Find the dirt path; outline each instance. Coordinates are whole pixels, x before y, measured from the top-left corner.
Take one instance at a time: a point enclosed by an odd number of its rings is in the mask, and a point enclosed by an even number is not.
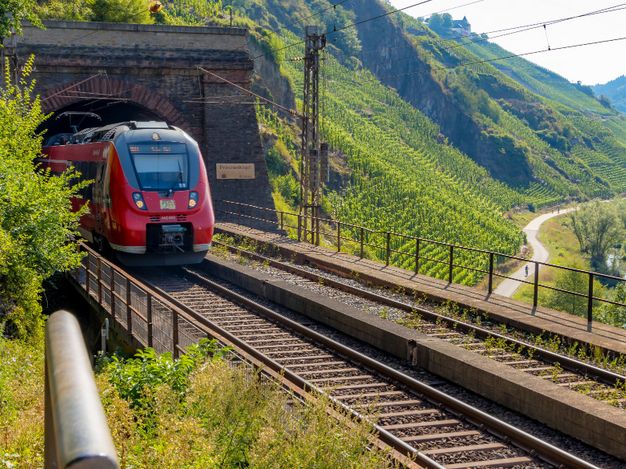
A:
[[[547,262],[549,258],[549,254],[546,248],[537,238],[538,233],[541,226],[544,222],[555,217],[566,214],[578,209],[577,207],[573,207],[556,212],[552,212],[541,215],[531,220],[523,230],[527,237],[527,242],[533,249],[533,255],[530,261]],[[519,287],[521,285],[520,280],[524,280],[528,278],[532,279],[534,275],[534,262],[527,262],[511,275],[512,279],[505,279],[494,291],[494,293],[502,296],[511,297]]]

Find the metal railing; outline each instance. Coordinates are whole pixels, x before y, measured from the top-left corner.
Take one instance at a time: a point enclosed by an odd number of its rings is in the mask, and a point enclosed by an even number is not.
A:
[[[76,468],[115,469],[119,468],[116,452],[101,403],[80,326],[76,318],[68,311],[58,311],[51,315],[46,324],[45,422],[45,468]]]
[[[534,314],[539,304],[540,289],[568,294],[575,298],[584,299],[588,331],[592,331],[594,303],[603,303],[626,308],[626,304],[599,297],[594,294],[594,281],[616,282],[626,282],[623,278],[601,273],[530,260],[523,257],[455,244],[388,231],[375,230],[354,224],[326,218],[315,219],[316,223],[312,223],[310,217],[306,224],[303,216],[296,213],[271,209],[233,201],[221,200],[220,203],[224,208],[216,210],[222,214],[246,220],[276,225],[279,230],[286,231],[293,230],[297,235],[298,241],[314,242],[319,245],[320,235],[340,253],[348,244],[353,248],[349,252],[360,257],[384,261],[388,267],[393,261],[401,267],[409,268],[416,274],[427,274],[433,270],[439,274],[434,277],[446,280],[451,284],[457,279],[462,279],[468,274],[485,278],[487,283],[486,289],[489,295],[493,294],[495,278],[510,279],[533,287],[532,314]],[[554,269],[584,276],[587,285],[586,292],[579,292],[541,283],[539,278],[540,272],[546,269]],[[520,279],[498,272],[498,267],[508,260],[529,263],[534,266],[533,280]],[[314,232],[308,226],[320,226],[320,233]]]
[[[195,343],[201,338],[210,336],[187,314],[175,305],[162,298],[161,294],[102,257],[95,251],[85,245],[80,246],[86,254],[82,261],[82,266],[72,272],[71,277],[83,290],[87,298],[98,305],[107,315],[111,326],[116,326],[126,333],[141,347],[152,347],[159,353],[170,352],[174,358],[178,358],[188,345]]]

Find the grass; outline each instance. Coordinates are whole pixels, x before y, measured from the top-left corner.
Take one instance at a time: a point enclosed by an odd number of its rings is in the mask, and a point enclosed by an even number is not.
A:
[[[43,343],[34,344],[17,340],[4,339],[0,335],[0,468],[30,468],[43,466],[44,392],[44,360]]]
[[[106,366],[98,376],[98,383],[122,467],[201,468],[278,468],[282,467],[317,468],[351,467],[366,468],[390,467],[386,452],[368,449],[369,425],[346,424],[346,419],[336,419],[327,415],[328,403],[322,399],[312,404],[303,404],[285,392],[276,384],[267,380],[244,366],[234,366],[223,360],[210,359],[198,365],[181,388],[179,379],[165,379],[160,384],[153,380],[155,366],[171,369],[171,357],[149,354],[127,361],[118,361],[112,366]],[[122,397],[126,388],[125,379],[117,379],[130,374],[124,367],[131,367],[130,375],[149,373],[149,383],[130,399]]]
[[[372,428],[366,424],[356,424],[346,418],[328,417],[328,403],[322,399],[312,404],[304,404],[294,399],[277,385],[264,379],[244,366],[234,366],[219,358],[199,358],[201,354],[186,355],[175,361],[167,355],[158,356],[148,349],[135,358],[112,360],[97,373],[96,378],[121,465],[127,468],[238,468],[242,467],[259,468],[328,468],[341,467],[368,468],[391,467],[386,452],[367,448]],[[44,359],[43,344],[33,344],[0,338],[0,467],[13,468],[43,467],[44,437]],[[216,351],[206,349],[206,354],[215,357]]]

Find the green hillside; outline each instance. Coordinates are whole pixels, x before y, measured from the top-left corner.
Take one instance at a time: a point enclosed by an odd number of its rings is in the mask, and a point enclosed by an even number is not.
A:
[[[626,114],[626,76],[621,76],[605,84],[596,85],[592,87],[595,93],[599,96],[606,96],[615,108],[621,112]]]

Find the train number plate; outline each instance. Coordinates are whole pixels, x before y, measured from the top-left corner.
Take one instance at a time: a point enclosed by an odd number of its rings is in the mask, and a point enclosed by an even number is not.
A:
[[[166,210],[175,210],[176,208],[175,200],[171,199],[161,199],[160,202],[160,208]]]

